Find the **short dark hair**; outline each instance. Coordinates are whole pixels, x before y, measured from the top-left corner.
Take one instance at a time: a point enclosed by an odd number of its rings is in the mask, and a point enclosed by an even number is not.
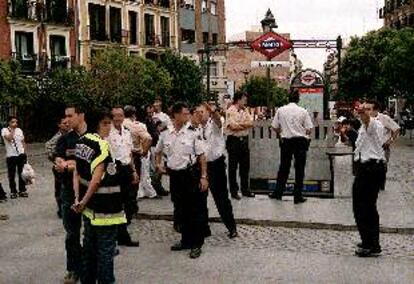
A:
[[[85,114],[85,111],[83,106],[76,104],[68,104],[65,109],[73,108],[75,111],[75,113],[80,114]]]
[[[112,119],[112,115],[110,110],[106,108],[102,108],[96,111],[88,112],[86,120],[87,122],[88,128],[88,132],[97,132],[98,130],[99,124],[103,119],[108,118]]]
[[[18,118],[16,116],[12,115],[8,117],[7,122],[8,123],[9,123],[14,119],[18,120]]]
[[[171,109],[171,113],[174,115],[180,113],[181,113],[184,108],[188,108],[188,105],[183,102],[178,102],[174,104]]]
[[[373,110],[380,111],[381,109],[381,104],[376,100],[369,100],[365,102],[368,104],[372,104],[373,106]]]
[[[124,107],[124,111],[126,119],[127,118],[131,118],[132,116],[136,116],[136,114],[137,112],[135,107],[131,105],[128,105]]]
[[[234,94],[233,98],[233,102],[236,103],[239,101],[244,97],[248,97],[247,93],[240,91],[238,91]]]
[[[124,110],[124,107],[121,105],[115,105],[111,107],[113,108],[111,109],[120,109]]]
[[[288,99],[290,103],[298,103],[300,99],[300,95],[298,89],[291,89],[289,94],[289,98]]]

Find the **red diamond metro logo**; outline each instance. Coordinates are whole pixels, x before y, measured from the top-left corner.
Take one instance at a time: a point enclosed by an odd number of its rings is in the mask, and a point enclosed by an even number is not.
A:
[[[276,33],[272,32],[269,32],[261,36],[251,43],[251,47],[255,50],[263,54],[269,59],[271,59],[289,49],[292,48],[292,43],[287,39]]]

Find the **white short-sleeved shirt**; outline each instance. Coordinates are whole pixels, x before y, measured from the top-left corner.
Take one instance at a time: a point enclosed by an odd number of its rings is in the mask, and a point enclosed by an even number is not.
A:
[[[185,125],[177,132],[174,127],[171,127],[161,133],[159,140],[155,149],[157,153],[161,152],[165,155],[167,163],[167,167],[173,170],[182,170],[196,163],[197,161],[197,156],[201,155],[205,153],[203,142],[199,136],[197,131],[191,127]]]
[[[394,132],[400,129],[400,127],[392,118],[387,115],[381,113],[377,113],[379,114],[375,117],[378,121],[380,121],[384,127],[384,133],[386,141],[390,139],[392,134],[392,132]]]
[[[119,161],[124,165],[127,165],[131,163],[131,154],[133,147],[133,143],[131,133],[127,128],[123,127],[122,126],[121,131],[117,130],[116,128],[112,126],[109,136],[106,139],[110,145],[112,158]]]
[[[225,154],[225,141],[223,133],[223,126],[221,127],[217,126],[213,119],[209,119],[209,120],[204,127],[202,125],[200,128],[200,135],[205,145],[205,151],[207,162],[211,162],[221,157]]]
[[[313,124],[310,116],[308,112],[303,108],[294,103],[289,103],[288,105],[281,107],[277,110],[276,114],[272,122],[272,128],[281,128],[281,137],[284,138],[303,137],[307,137],[306,131],[313,128]]]
[[[16,128],[14,134],[13,138],[11,142],[4,137],[10,135],[10,130],[8,127],[2,129],[1,134],[3,138],[5,145],[6,151],[6,155],[7,157],[11,157],[18,156],[25,153],[24,144],[23,146],[24,140],[24,136],[23,132],[20,128]]]
[[[356,142],[355,157],[355,161],[365,162],[371,159],[381,160],[385,160],[385,155],[384,150],[382,146],[386,142],[384,134],[384,128],[382,124],[378,120],[371,118],[370,122],[367,128],[363,125],[360,127],[358,137]]]

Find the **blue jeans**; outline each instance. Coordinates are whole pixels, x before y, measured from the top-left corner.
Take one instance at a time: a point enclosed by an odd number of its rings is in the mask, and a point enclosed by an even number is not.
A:
[[[114,253],[116,245],[117,233],[117,226],[114,225],[110,226],[93,226],[88,218],[84,216],[84,231],[83,248],[84,248],[83,255],[83,272],[81,276],[81,283],[88,284],[96,283],[96,281],[100,284],[110,284],[115,283],[114,268]]]

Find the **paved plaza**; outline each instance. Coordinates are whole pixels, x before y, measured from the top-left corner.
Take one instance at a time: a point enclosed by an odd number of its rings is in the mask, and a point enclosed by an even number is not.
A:
[[[380,235],[384,253],[378,258],[361,259],[353,256],[354,246],[358,239],[354,226],[351,205],[351,184],[349,160],[337,160],[336,199],[310,199],[307,203],[295,206],[289,196],[282,202],[271,200],[264,196],[232,202],[239,225],[239,238],[228,240],[226,229],[218,221],[214,203],[209,199],[212,235],[206,242],[201,259],[190,260],[184,252],[173,253],[169,249],[170,245],[180,238],[173,230],[170,220],[172,207],[169,197],[158,200],[140,200],[140,219],[134,220],[131,229],[132,235],[141,242],[140,248],[121,248],[121,253],[116,259],[116,274],[118,283],[414,283],[414,190],[414,149],[409,141],[398,146],[393,153],[387,189],[380,194],[379,207],[383,231],[392,232]],[[30,189],[30,198],[11,200],[0,204],[0,214],[9,214],[10,220],[0,222],[0,283],[61,283],[65,267],[64,232],[61,222],[56,216],[50,165],[44,156],[41,145],[30,145],[31,160],[37,173],[36,185]],[[1,180],[6,190],[8,190],[4,169],[4,165],[0,165]]]

